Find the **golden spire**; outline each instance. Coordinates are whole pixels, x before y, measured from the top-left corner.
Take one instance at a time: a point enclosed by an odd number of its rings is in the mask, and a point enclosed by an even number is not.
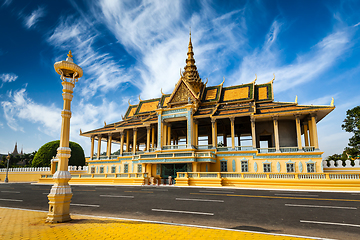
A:
[[[185,70],[182,75],[183,80],[187,82],[191,85],[192,85],[193,89],[196,93],[200,92],[204,84],[203,84],[196,67],[195,62],[193,48],[191,37],[191,30],[190,28],[189,39],[188,49],[187,56]]]

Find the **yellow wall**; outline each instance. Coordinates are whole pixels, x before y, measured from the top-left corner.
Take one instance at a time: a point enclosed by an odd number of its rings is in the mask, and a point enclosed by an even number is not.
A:
[[[9,172],[8,174],[8,178],[9,182],[38,182],[41,176],[42,175],[46,174],[50,174],[50,172]],[[6,176],[6,172],[0,172],[0,181],[3,182],[4,182]]]

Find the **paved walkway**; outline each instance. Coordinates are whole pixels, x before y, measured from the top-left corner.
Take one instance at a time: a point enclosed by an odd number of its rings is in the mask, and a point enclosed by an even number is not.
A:
[[[72,221],[66,223],[54,224],[45,223],[47,212],[2,208],[0,207],[0,239],[14,239],[18,240],[23,239],[87,239],[158,239],[267,239],[271,240],[276,239],[306,239],[304,238],[256,233],[195,227],[160,224],[136,221],[129,221],[107,218],[99,218],[87,216],[76,215],[72,215]]]

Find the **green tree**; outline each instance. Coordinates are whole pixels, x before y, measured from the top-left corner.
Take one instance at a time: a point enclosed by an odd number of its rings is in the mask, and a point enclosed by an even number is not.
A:
[[[34,158],[31,163],[32,167],[50,167],[51,161],[52,158],[56,156],[57,152],[57,148],[58,148],[60,144],[60,140],[55,140],[57,141],[52,141],[45,144],[41,147],[39,149],[35,155]],[[84,152],[82,148],[79,144],[70,141],[69,146],[71,150],[71,157],[70,157],[68,165],[75,166],[84,166],[85,164],[85,157]]]
[[[347,110],[346,115],[346,117],[343,122],[344,122],[341,126],[343,130],[347,132],[355,134],[349,139],[349,144],[348,142],[349,147],[345,148],[346,153],[350,156],[352,157],[356,157],[360,155],[360,106],[358,106],[351,109]]]

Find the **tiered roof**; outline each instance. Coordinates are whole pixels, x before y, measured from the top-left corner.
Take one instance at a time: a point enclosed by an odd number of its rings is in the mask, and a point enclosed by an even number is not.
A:
[[[190,102],[196,104],[197,107],[194,113],[194,118],[206,118],[210,117],[219,118],[225,118],[231,116],[239,117],[244,116],[251,116],[257,118],[264,118],[276,115],[286,115],[293,116],[296,114],[302,114],[304,115],[315,112],[317,113],[317,121],[319,121],[334,109],[334,105],[328,106],[298,105],[298,102],[274,102],[273,85],[275,77],[268,83],[260,84],[256,84],[256,79],[250,83],[228,87],[223,87],[224,80],[221,84],[214,86],[207,87],[202,81],[196,68],[191,38],[190,34],[186,64],[180,78],[171,94],[162,94],[161,98],[157,98],[146,100],[140,100],[138,104],[134,105],[130,104],[122,121],[106,125],[102,128],[82,133],[80,135],[90,136],[94,134],[101,133],[111,132],[116,130],[143,126],[146,123],[157,123],[157,117],[156,110],[160,109],[176,108],[186,105]]]

